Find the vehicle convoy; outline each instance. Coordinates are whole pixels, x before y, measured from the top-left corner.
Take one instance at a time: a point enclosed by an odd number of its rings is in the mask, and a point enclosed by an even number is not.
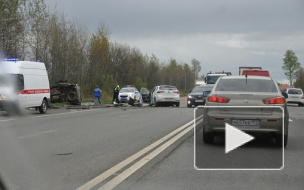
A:
[[[192,107],[192,105],[196,106],[201,105],[205,105],[206,99],[209,94],[211,91],[213,87],[214,86],[208,85],[203,85],[201,86],[196,86],[191,90],[193,91],[189,91],[190,93],[187,97],[187,107]]]
[[[206,74],[205,81],[206,84],[208,85],[212,84],[210,85],[214,85],[216,83],[217,79],[221,77],[222,76],[231,76],[231,72],[227,72],[221,71],[223,72],[218,72],[212,73],[212,71],[210,71],[210,72]]]
[[[162,104],[171,105],[173,106],[174,105],[177,107],[179,107],[180,103],[180,95],[178,90],[175,86],[167,85],[160,85],[162,86],[157,86],[153,89],[151,93],[150,106],[155,105],[153,106],[158,106]]]
[[[119,102],[124,103],[128,103],[128,104],[133,106],[134,105],[138,105],[142,104],[142,97],[138,90],[137,89],[134,85],[125,85],[119,92],[118,99],[119,97]]]
[[[51,101],[52,103],[61,102],[68,102],[73,105],[81,105],[82,99],[82,98],[79,85],[75,84],[71,84],[66,80],[61,80],[55,83],[56,84],[51,85],[50,89]]]
[[[248,75],[263,76],[267,76],[269,77],[270,75],[268,70],[262,70],[262,67],[239,67],[239,75]]]
[[[22,110],[22,108],[36,108],[42,114],[46,113],[50,100],[50,92],[49,81],[45,65],[41,62],[21,61],[17,59],[11,59],[8,61],[4,61],[0,62],[0,108],[8,112],[8,114],[20,113]]]
[[[288,133],[289,115],[285,100],[276,82],[271,77],[257,76],[234,76],[228,77],[224,76],[217,82],[208,97],[206,102],[206,106],[203,111],[203,141],[206,143],[213,143],[215,135],[223,134],[225,130],[225,123],[233,126],[253,135],[263,135],[274,138],[277,145],[287,145]],[[272,106],[277,106],[276,108]]]
[[[299,88],[290,88],[286,89],[286,91],[282,93],[286,99],[286,102],[289,103],[294,104],[298,104],[298,106],[302,106],[303,108],[304,102],[304,98],[303,91]]]

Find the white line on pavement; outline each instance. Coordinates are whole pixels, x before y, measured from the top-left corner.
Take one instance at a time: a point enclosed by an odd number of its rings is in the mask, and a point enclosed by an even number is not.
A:
[[[106,190],[115,188],[115,187],[126,179],[130,176],[147,163],[158,155],[170,146],[180,138],[191,130],[193,130],[194,126],[192,123],[189,127],[177,135],[172,138],[161,146],[146,156],[144,157],[133,165],[114,178],[98,189],[99,190]],[[201,120],[197,122],[200,123],[203,121]]]
[[[29,135],[22,136],[18,137],[19,139],[23,138],[27,138],[36,136],[41,135],[47,133],[53,132],[57,130],[48,130],[50,131],[46,131],[33,134]]]
[[[54,114],[50,114],[44,115],[46,114],[38,116],[28,117],[29,119],[34,118],[48,117],[51,116],[62,115],[75,113],[79,113],[93,111],[97,110],[98,109],[94,109],[90,110],[76,111],[75,111],[60,113]],[[12,119],[0,120],[0,122],[13,121],[18,119],[20,118],[14,118]]]
[[[161,144],[162,143],[175,135],[186,128],[188,126],[193,124],[194,120],[193,120],[173,131],[157,141],[143,149],[113,167],[101,174],[85,184],[75,190],[85,190],[93,188],[95,186],[114,174],[128,165],[145,154]]]

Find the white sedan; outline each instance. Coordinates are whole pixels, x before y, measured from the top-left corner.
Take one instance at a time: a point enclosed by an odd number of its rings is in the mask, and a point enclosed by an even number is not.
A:
[[[162,85],[160,86],[156,86],[153,90],[151,94],[150,102],[150,106],[155,105],[155,106],[159,106],[160,104],[175,105],[177,106],[175,107],[179,107],[180,103],[180,96],[179,92],[175,86],[167,85]]]
[[[127,103],[131,105],[135,105],[133,104],[137,103],[141,104],[142,103],[142,99],[141,95],[138,90],[134,87],[123,87],[119,92],[119,97],[118,95],[119,101],[119,102],[123,103]]]

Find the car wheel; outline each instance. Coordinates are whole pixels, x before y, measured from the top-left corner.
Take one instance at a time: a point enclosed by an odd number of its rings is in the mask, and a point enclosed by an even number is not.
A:
[[[203,130],[203,140],[205,144],[212,144],[214,141],[214,134],[205,132],[205,130]]]
[[[45,99],[42,101],[42,102],[41,106],[37,107],[39,108],[39,112],[42,114],[45,114],[47,111],[47,103]]]
[[[177,103],[175,104],[177,108],[178,107],[180,106],[180,103]]]
[[[288,138],[288,136],[286,135],[284,135],[284,144],[283,144],[282,139],[282,135],[277,135],[275,139],[275,141],[276,145],[281,147],[283,145],[285,147],[287,146]]]
[[[301,105],[301,103],[298,103],[298,107],[302,106]]]
[[[187,107],[190,108],[193,106],[191,104],[187,104]]]
[[[154,103],[155,107],[157,107],[161,104],[156,101],[156,98],[154,98]]]

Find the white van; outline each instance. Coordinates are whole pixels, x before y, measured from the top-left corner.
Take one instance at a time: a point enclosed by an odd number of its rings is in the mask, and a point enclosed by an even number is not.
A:
[[[45,64],[40,62],[22,61],[18,61],[0,61],[0,108],[2,108],[8,112],[13,111],[18,111],[20,107],[27,108],[37,108],[41,114],[46,113],[50,100],[50,89],[48,77],[46,69]]]

